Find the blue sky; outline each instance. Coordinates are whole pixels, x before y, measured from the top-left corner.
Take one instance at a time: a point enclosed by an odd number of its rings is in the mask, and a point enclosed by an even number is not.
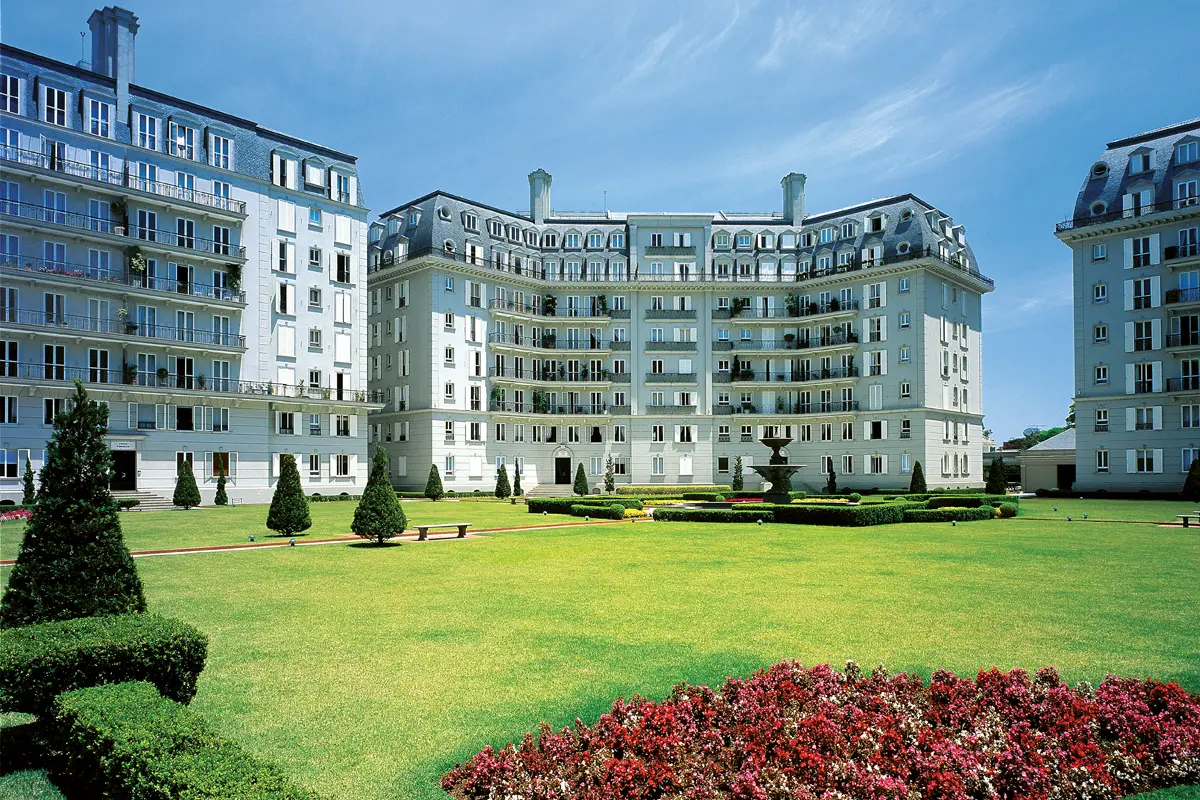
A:
[[[1041,2],[1037,3],[810,2],[426,2],[178,2],[127,0],[141,20],[135,67],[138,82],[358,155],[367,202],[376,213],[438,188],[518,211],[528,206],[527,173],[540,166],[554,174],[554,207],[575,210],[614,209],[693,211],[764,211],[782,208],[779,179],[790,170],[806,172],[810,213],[910,190],[965,225],[982,271],[997,280],[997,291],[984,299],[984,424],[1005,439],[1029,425],[1062,424],[1073,389],[1070,261],[1068,249],[1052,236],[1055,221],[1068,217],[1085,172],[1107,141],[1199,115],[1195,71],[1195,48],[1171,35],[1200,26],[1200,3]],[[5,0],[0,34],[6,42],[73,63],[94,1]]]

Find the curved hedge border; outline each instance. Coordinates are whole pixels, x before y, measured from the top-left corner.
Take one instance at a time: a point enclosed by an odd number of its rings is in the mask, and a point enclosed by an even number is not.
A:
[[[653,518],[655,521],[674,522],[755,523],[760,520],[764,522],[773,522],[773,516],[771,512],[763,510],[750,510],[696,509],[670,508],[661,507],[654,510]]]
[[[683,492],[721,494],[727,497],[733,496],[732,490],[729,485],[624,485],[616,487],[616,494],[623,496],[656,497],[680,497]]]
[[[798,524],[837,526],[869,526],[904,522],[904,508],[898,504],[875,504],[848,506],[841,506],[829,504],[817,505],[792,504],[777,506],[774,513],[776,522]]]
[[[50,738],[52,773],[58,785],[82,796],[180,798],[237,798],[241,800],[317,800],[318,796],[291,783],[279,768],[246,752],[241,747],[217,734],[201,718],[185,706],[161,696],[150,682],[127,682],[77,690],[59,696],[47,727]]]
[[[609,506],[615,503],[620,504],[625,508],[643,509],[643,504],[641,498],[636,498],[605,496],[589,496],[583,497],[577,496],[568,498],[531,498],[527,500],[527,509],[529,513],[539,513],[570,514],[572,505],[583,505]]]
[[[903,522],[928,522],[977,521],[994,519],[996,515],[995,508],[991,504],[978,507],[944,507],[927,509],[911,508],[903,511]]]
[[[99,685],[136,680],[150,681],[166,697],[186,703],[195,695],[197,679],[205,664],[208,642],[204,634],[186,623],[152,614],[131,614],[83,618],[0,630],[0,710],[44,714],[52,707],[55,697],[62,692]]]

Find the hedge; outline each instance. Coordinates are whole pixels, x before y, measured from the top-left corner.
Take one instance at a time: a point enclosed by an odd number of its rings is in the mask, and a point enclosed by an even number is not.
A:
[[[1011,518],[1017,516],[1018,512],[1018,506],[1014,503],[1004,503],[997,507],[999,512],[999,516],[1003,518]]]
[[[126,498],[116,500],[118,509],[120,511],[128,510],[139,505],[140,505],[140,500],[136,498]]]
[[[572,505],[585,505],[608,506],[614,503],[620,504],[626,508],[643,509],[643,504],[640,498],[605,496],[598,496],[555,498],[528,498],[527,503],[528,512],[539,514],[543,512],[555,514],[570,514]]]
[[[318,796],[291,783],[279,768],[246,752],[242,747],[218,735],[191,709],[159,694],[150,682],[127,682],[77,690],[58,697],[48,729],[50,740],[51,771],[56,783],[74,796],[161,798],[237,798],[241,800],[317,800]]]
[[[721,494],[726,497],[735,496],[730,486],[726,485],[659,485],[623,485],[615,487],[617,495],[627,496],[631,495],[643,497],[679,497],[684,492]],[[760,496],[757,494],[751,493],[747,496]]]
[[[944,507],[977,507],[985,505],[997,506],[1006,502],[1019,503],[1019,499],[1015,496],[979,493],[971,495],[949,495],[934,494],[929,497],[926,507],[930,509]]]
[[[314,493],[308,497],[311,502],[342,502],[357,501],[361,500],[362,495],[352,495],[348,493],[343,493],[336,495],[323,495],[319,493]]]
[[[200,631],[180,621],[151,614],[128,614],[75,619],[0,630],[0,710],[42,714],[51,709],[55,696],[65,691],[138,679],[152,682],[164,696],[187,704],[195,694],[197,679],[205,665],[208,640]]]
[[[773,522],[772,512],[762,510],[720,509],[691,509],[662,507],[655,509],[653,516],[654,521],[675,522],[750,523],[754,523],[760,520],[764,522]]]
[[[837,526],[869,526],[904,522],[904,509],[900,504],[877,504],[846,506],[827,504],[794,504],[777,506],[774,513],[776,522],[798,524]]]
[[[979,507],[943,507],[931,509],[910,508],[903,511],[903,522],[929,522],[976,521],[993,519],[997,512],[991,505],[984,505]]]
[[[761,490],[757,491],[744,491],[728,493],[724,496],[737,499],[752,498],[761,498],[765,492]],[[808,498],[808,493],[804,491],[792,491],[788,493],[792,500],[802,500]]]
[[[620,503],[613,503],[609,505],[603,505],[575,504],[571,505],[569,511],[572,516],[581,517],[592,517],[600,519],[612,519],[617,520],[624,519],[625,506]]]

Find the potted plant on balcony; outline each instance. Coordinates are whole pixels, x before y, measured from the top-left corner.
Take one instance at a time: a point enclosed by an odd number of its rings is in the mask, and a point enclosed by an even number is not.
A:
[[[136,383],[137,375],[137,370],[136,365],[127,362],[122,365],[122,379],[125,385],[133,385]]]
[[[790,294],[785,297],[785,304],[788,316],[791,317],[798,317],[800,313],[799,299],[796,295]]]
[[[580,378],[583,380],[588,380],[589,376],[589,370],[588,366],[584,365],[580,369]]]
[[[795,349],[795,344],[796,336],[792,333],[784,333],[783,338],[786,349]]]
[[[232,292],[236,293],[241,291],[242,271],[242,265],[237,263],[231,263],[226,265],[226,274],[227,288]]]
[[[555,316],[556,312],[556,297],[548,295],[543,298],[543,312],[545,316]]]
[[[196,378],[197,387],[200,389],[206,389],[206,376],[203,374],[199,374]]]
[[[136,247],[132,247],[127,251],[128,263],[128,267],[131,272],[138,275],[143,275],[146,270],[147,262],[143,253]]]
[[[548,349],[556,349],[556,334],[550,333],[542,333],[541,346]]]
[[[115,200],[110,203],[110,219],[114,222],[116,235],[125,235],[128,228],[128,210],[126,204],[121,200]]]
[[[565,380],[566,376],[566,369],[565,365],[561,364],[558,367],[558,372],[557,372],[559,380]]]
[[[834,297],[830,299],[829,306],[829,311],[840,311],[840,299]]]
[[[808,315],[813,315],[819,313],[820,307],[817,302],[810,302],[807,307]]]
[[[159,381],[159,385],[165,386],[170,375],[169,370],[165,367],[159,367],[156,372]]]
[[[747,304],[745,298],[734,297],[732,300],[731,316],[736,317],[744,310]]]

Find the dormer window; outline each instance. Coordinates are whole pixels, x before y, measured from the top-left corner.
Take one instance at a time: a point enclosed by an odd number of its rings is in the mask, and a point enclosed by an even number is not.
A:
[[[882,215],[875,216],[867,217],[865,221],[865,232],[870,233],[875,233],[882,232],[884,227],[884,219]]]
[[[748,249],[751,245],[751,234],[747,233],[739,233],[736,238],[736,245],[738,249]]]
[[[773,249],[775,240],[774,234],[770,233],[760,233],[758,236],[757,249]]]
[[[1200,142],[1194,140],[1178,144],[1175,151],[1176,159],[1176,164],[1182,164],[1194,162],[1200,159]]]
[[[420,211],[416,209],[412,209],[407,212],[407,227],[414,227],[418,224],[420,217]]]
[[[820,233],[819,240],[821,244],[831,243],[834,239],[835,228],[829,227],[821,230]]]
[[[590,232],[587,237],[587,245],[589,249],[600,249],[603,245],[603,235],[599,232]]]
[[[618,249],[625,247],[625,237],[623,232],[615,232],[611,234],[610,241],[610,247]]]
[[[900,218],[901,223],[907,223],[911,221],[913,212],[907,208],[901,211]]]
[[[443,205],[438,207],[437,212],[440,219],[447,221],[451,219],[451,213],[449,208]]]
[[[504,238],[504,226],[500,221],[494,220],[490,220],[488,223],[488,231],[491,236],[499,238]]]
[[[840,238],[846,239],[847,238],[853,238],[856,233],[856,225],[852,222],[843,222],[840,227]]]
[[[803,248],[813,247],[815,243],[815,235],[811,232],[805,232],[800,235],[800,246]]]
[[[542,248],[557,248],[557,234],[553,232],[547,232],[542,237]]]
[[[517,242],[521,242],[521,230],[518,226],[510,225],[507,230],[508,232],[508,238],[512,241]]]
[[[1097,216],[1101,215],[1107,212],[1107,205],[1102,201],[1096,201],[1091,206],[1091,211],[1092,215]]]
[[[719,248],[730,248],[731,239],[730,234],[725,232],[719,232],[714,235],[714,247]]]
[[[785,233],[780,236],[780,249],[794,249],[796,245],[796,235],[792,233]]]
[[[565,235],[564,246],[569,249],[580,249],[581,235],[578,233],[567,233]]]
[[[535,248],[538,244],[538,234],[536,230],[527,230],[525,233],[526,244]]]
[[[466,230],[474,231],[478,231],[478,220],[477,215],[469,212],[464,212],[462,216],[463,226]]]
[[[1153,170],[1153,151],[1143,151],[1132,154],[1130,158],[1130,174],[1137,174]]]

